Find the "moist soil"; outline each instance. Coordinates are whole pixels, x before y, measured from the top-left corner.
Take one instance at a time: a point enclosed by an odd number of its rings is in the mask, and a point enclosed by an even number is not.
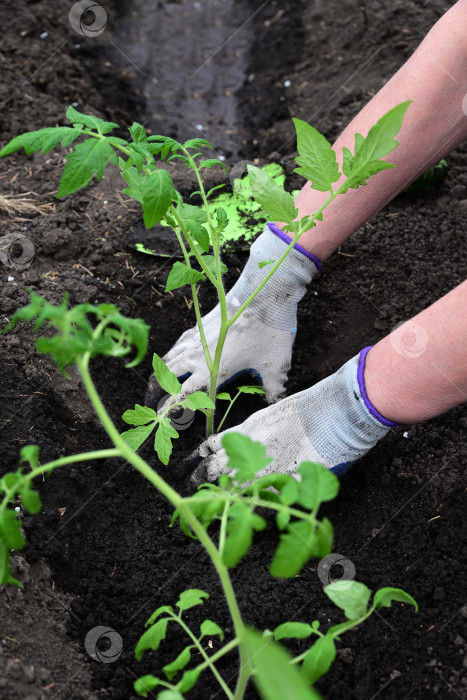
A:
[[[105,31],[91,39],[77,35],[68,23],[69,2],[18,0],[0,7],[2,27],[0,105],[2,144],[23,131],[64,123],[68,104],[128,126],[136,119],[153,131],[182,137],[202,133],[215,141],[229,168],[242,159],[280,162],[287,172],[287,187],[296,187],[292,115],[309,120],[331,140],[411,54],[428,30],[452,3],[441,1],[396,0],[307,2],[234,0],[228,3],[104,2],[109,20]],[[135,662],[133,651],[147,618],[160,604],[172,604],[187,586],[208,590],[211,599],[186,617],[194,627],[210,616],[230,635],[231,624],[216,575],[198,544],[170,526],[171,508],[135,471],[117,460],[65,467],[39,485],[44,508],[38,516],[21,515],[28,544],[14,562],[25,589],[1,589],[0,696],[7,700],[133,698],[132,682],[143,673],[156,673],[180,651],[181,636],[171,633],[158,652]],[[357,578],[374,590],[384,586],[403,587],[418,601],[420,612],[396,603],[342,638],[335,664],[317,686],[327,699],[467,698],[467,611],[465,593],[467,554],[465,409],[459,407],[425,424],[395,429],[341,479],[340,495],[323,509],[336,528],[334,550],[354,562]],[[301,303],[297,338],[287,390],[290,395],[324,378],[361,350],[450,290],[466,276],[467,151],[464,145],[450,155],[447,180],[421,193],[400,196],[362,228],[327,263]],[[136,203],[121,194],[122,183],[116,171],[62,201],[55,198],[65,155],[59,149],[43,156],[15,155],[0,162],[0,193],[28,196],[46,207],[34,215],[0,215],[0,235],[23,234],[33,241],[36,257],[24,270],[1,266],[0,310],[4,323],[27,299],[26,286],[56,303],[68,289],[71,302],[116,303],[126,315],[143,318],[151,327],[151,350],[164,354],[194,319],[183,290],[163,294],[171,259],[147,256],[134,249],[137,239],[158,250],[157,229],[145,233]],[[109,445],[90,408],[76,374],[67,381],[50,361],[36,352],[31,326],[21,325],[0,340],[2,370],[2,470],[16,470],[22,445],[40,444],[42,462],[62,455]],[[343,619],[324,594],[313,560],[293,580],[272,580],[267,569],[278,536],[269,525],[232,575],[245,621],[263,630],[287,620],[320,620],[323,627]],[[120,429],[122,412],[143,399],[150,367],[150,355],[135,370],[125,370],[121,362],[95,359],[91,368],[101,396]],[[181,492],[190,492],[182,459],[203,439],[203,421],[199,419],[182,433],[169,468],[157,464],[148,446],[141,451]],[[123,639],[123,653],[114,663],[98,663],[85,652],[84,637],[99,624],[116,630]],[[259,397],[248,397],[233,409],[229,425],[236,425],[264,404]],[[169,107],[161,105],[149,88],[165,76],[177,86]],[[225,256],[230,286],[246,261],[246,252],[232,250]],[[215,698],[221,694],[206,674],[187,698]],[[179,191],[187,196],[194,185],[182,168],[172,168]],[[236,676],[234,654],[219,667],[227,681]],[[203,313],[215,304],[209,290],[200,290]],[[208,72],[191,85],[190,76],[205,60]],[[289,645],[295,654],[306,648],[299,642]],[[209,171],[214,185],[221,180]]]

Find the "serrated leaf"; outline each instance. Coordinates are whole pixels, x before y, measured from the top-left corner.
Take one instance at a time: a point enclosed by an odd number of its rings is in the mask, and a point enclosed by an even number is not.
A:
[[[336,650],[334,640],[328,636],[324,636],[319,638],[313,645],[306,654],[302,663],[302,672],[309,682],[313,684],[321,677],[327,673],[336,656]]]
[[[95,174],[99,181],[102,177],[109,162],[114,165],[118,165],[118,159],[113,149],[105,139],[99,139],[89,138],[83,142],[77,144],[72,152],[66,156],[66,163],[57,194],[57,199],[70,194],[88,185]]]
[[[189,395],[182,403],[192,410],[201,409],[214,409],[215,405],[214,404],[206,392],[200,391],[196,391]]]
[[[143,216],[145,227],[148,229],[160,222],[171,205],[175,197],[175,189],[173,185],[172,179],[168,171],[163,169],[158,169],[148,175],[144,182],[142,189],[143,195]]]
[[[209,251],[210,245],[210,241],[209,234],[206,228],[201,224],[197,221],[193,220],[185,220],[185,225],[190,235],[198,244],[203,252],[206,253]]]
[[[155,436],[155,440],[154,447],[159,459],[164,465],[168,464],[173,447],[171,439],[179,437],[179,433],[174,429],[169,418],[160,418],[158,427]]]
[[[340,177],[339,167],[337,162],[336,155],[327,139],[308,123],[302,120],[293,118],[297,136],[297,147],[299,154],[295,161],[300,166],[294,170],[310,181],[312,189],[320,191],[331,191],[333,183],[338,181]]]
[[[394,601],[410,604],[414,606],[416,611],[418,611],[418,605],[412,596],[411,596],[403,590],[398,588],[387,587],[379,590],[374,594],[373,603],[377,609],[384,607],[391,607],[391,603]]]
[[[339,487],[339,481],[335,475],[320,464],[309,462],[304,462],[298,467],[297,471],[302,477],[299,483],[299,496],[297,503],[310,510],[315,509],[320,503],[334,499],[338,493]]]
[[[309,637],[313,632],[313,628],[309,624],[305,623],[291,621],[282,624],[275,628],[273,632],[276,641],[286,638],[304,639]]]
[[[176,604],[181,613],[182,612],[191,608],[198,605],[202,604],[204,600],[209,598],[209,594],[201,589],[189,589],[180,593],[179,599]]]
[[[154,428],[157,422],[154,422],[149,425],[141,425],[121,433],[121,436],[130,447],[136,452],[150,435]]]
[[[160,679],[157,678],[150,674],[141,677],[135,681],[133,686],[135,691],[142,697],[147,698],[149,693],[161,683]]]
[[[313,554],[316,538],[314,531],[314,527],[310,521],[299,521],[290,523],[286,532],[280,535],[280,541],[271,564],[270,569],[271,575],[280,578],[290,578],[298,574],[303,567]]]
[[[349,620],[355,620],[365,614],[370,596],[370,591],[367,586],[360,582],[347,580],[341,580],[332,583],[324,587],[324,592],[338,607],[342,609]]]
[[[144,127],[140,124],[135,121],[129,129],[131,135],[134,142],[140,144],[147,144],[147,135]]]
[[[229,469],[236,469],[235,479],[240,485],[254,477],[256,473],[265,468],[273,459],[266,456],[266,447],[260,443],[252,440],[249,437],[236,432],[228,432],[222,438],[221,443],[226,452],[229,459],[227,465]]]
[[[257,631],[250,629],[246,629],[245,638],[251,662],[255,671],[253,678],[263,700],[283,700],[287,699],[300,700],[320,700],[320,696],[312,689],[308,685],[306,681],[297,668],[292,665],[290,656],[279,644],[272,641],[266,641]]]
[[[190,662],[191,658],[191,652],[190,647],[186,647],[177,657],[175,660],[168,664],[163,667],[163,671],[169,680],[169,681]]]
[[[167,627],[170,618],[164,617],[166,618],[161,618],[151,627],[143,633],[136,646],[135,651],[135,658],[140,661],[144,652],[149,649],[157,651],[161,642],[165,639]]]
[[[262,208],[266,214],[268,219],[272,221],[277,221],[291,224],[298,215],[298,211],[294,204],[293,196],[287,192],[271,177],[264,170],[248,164],[248,169],[250,185],[254,199]]]
[[[148,619],[145,624],[145,626],[148,626],[154,623],[157,618],[161,615],[165,613],[173,613],[173,609],[172,606],[167,605],[163,605],[156,609]]]
[[[368,178],[376,173],[394,166],[380,159],[392,152],[399,145],[394,136],[399,132],[407,109],[412,101],[406,101],[389,110],[370,130],[366,138],[359,134],[355,134],[355,152],[353,156],[348,149],[344,149],[344,165],[343,170],[348,179],[346,183],[347,188],[357,188],[361,185],[365,185]]]
[[[250,394],[260,394],[264,395],[266,393],[264,389],[261,387],[254,385],[248,386],[250,385],[244,385],[246,386],[242,386],[238,387],[237,391],[241,393]]]
[[[180,393],[182,386],[175,375],[167,366],[160,356],[154,352],[153,357],[152,365],[155,377],[163,390],[167,393],[176,396]]]
[[[225,173],[226,171],[226,167],[224,163],[220,160],[218,159],[207,159],[203,161],[200,161],[198,167],[201,168],[206,168],[210,169],[217,166],[221,166],[223,169]]]
[[[177,207],[177,212],[181,218],[185,221],[192,220],[202,224],[207,221],[207,216],[205,211],[203,208],[183,203]]]
[[[222,554],[223,561],[227,567],[231,568],[235,567],[240,560],[247,552],[252,544],[253,536],[253,532],[263,530],[266,525],[265,520],[251,511],[249,507],[242,503],[238,502],[231,506],[228,513],[227,532],[227,536]]]
[[[11,154],[23,148],[28,155],[38,151],[44,154],[60,144],[65,147],[71,143],[82,134],[82,130],[71,127],[63,126],[65,127],[48,127],[35,131],[26,133],[13,138],[0,152],[0,158]]]
[[[206,618],[201,624],[200,629],[202,636],[219,636],[221,641],[225,640],[224,639],[224,633],[222,629],[214,622]]]
[[[211,255],[206,254],[202,256],[202,259],[209,270],[213,275],[217,277],[217,273],[215,257]],[[220,260],[220,269],[221,275],[224,275],[228,270],[227,266]]]
[[[224,183],[217,185],[212,188],[207,192],[206,197],[207,198],[209,198],[213,192],[226,186],[225,185]],[[199,192],[198,193],[199,195]]]
[[[69,106],[66,112],[66,116],[71,122],[80,124],[88,127],[88,128],[97,130],[101,134],[105,134],[119,127],[119,125],[113,122],[107,122],[99,118],[92,115],[85,115],[79,112],[73,107]]]
[[[213,150],[211,145],[207,140],[200,138],[194,138],[196,139],[191,139],[185,142],[184,144],[184,148],[188,150],[191,149],[196,149],[205,147],[211,149],[209,150]]]
[[[165,291],[167,292],[184,286],[187,284],[195,284],[200,281],[204,281],[206,279],[204,273],[189,267],[180,261],[174,262],[174,264],[168,276]]]
[[[119,158],[122,176],[129,186],[128,188],[124,188],[122,191],[137,201],[141,204],[143,203],[143,187],[146,175],[138,170],[135,166],[126,166],[122,167],[123,160]]]
[[[135,408],[125,411],[122,417],[123,421],[129,424],[136,426],[144,425],[151,421],[157,420],[157,413],[152,409],[148,407],[135,404]]]

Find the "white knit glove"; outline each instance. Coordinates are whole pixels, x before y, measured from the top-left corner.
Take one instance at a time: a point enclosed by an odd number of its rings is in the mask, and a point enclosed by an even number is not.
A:
[[[246,371],[261,381],[266,392],[266,400],[270,403],[274,402],[284,393],[297,326],[297,305],[305,293],[307,285],[321,266],[319,260],[297,245],[228,332],[223,351],[219,376],[220,386]],[[258,267],[261,261],[277,261],[286,248],[288,238],[271,223],[251,247],[248,261],[239,279],[227,295],[228,314],[230,318],[265,277],[271,266]],[[163,359],[171,370],[184,382],[180,399],[197,390],[208,390],[209,377],[198,329],[195,327],[185,332]],[[220,325],[220,309],[218,305],[202,319],[207,343],[213,357]],[[160,390],[155,377],[151,377],[146,402],[149,406],[158,397]]]
[[[337,474],[342,474],[357,460],[376,444],[391,428],[399,425],[384,418],[370,402],[365,390],[364,379],[365,358],[369,348],[365,348],[360,354],[350,360],[338,371],[312,387],[255,413],[240,425],[209,438],[191,455],[190,462],[195,469],[191,478],[195,484],[211,481],[228,472],[226,455],[221,444],[222,435],[235,430],[267,446],[267,454],[274,459],[262,473],[281,472],[294,475],[301,462],[310,461],[321,464]]]

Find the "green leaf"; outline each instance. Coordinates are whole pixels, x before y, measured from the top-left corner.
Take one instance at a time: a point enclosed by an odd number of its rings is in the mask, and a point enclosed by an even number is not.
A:
[[[303,120],[293,118],[297,136],[297,148],[300,155],[295,159],[299,167],[294,170],[310,181],[312,189],[325,192],[332,190],[332,184],[340,179],[340,174],[335,152],[333,151],[329,142],[313,127]]]
[[[134,142],[136,143],[147,144],[147,136],[146,132],[144,128],[140,123],[134,122],[132,126],[129,129],[131,135]]]
[[[229,220],[226,212],[223,207],[219,207],[216,211],[217,227],[218,232],[224,231],[228,224]]]
[[[318,638],[305,656],[302,663],[302,672],[309,682],[313,684],[321,677],[327,673],[336,656],[336,650],[334,641],[330,636],[326,636]]]
[[[218,635],[221,641],[225,640],[224,639],[224,633],[222,629],[214,622],[206,618],[201,624],[200,629],[202,636],[213,636]]]
[[[319,700],[320,696],[312,689],[308,685],[306,681],[297,669],[291,663],[291,659],[287,652],[278,644],[272,641],[266,641],[256,630],[249,629],[245,630],[245,638],[251,662],[255,672],[253,679],[263,700],[283,700],[287,699],[300,700]]]
[[[28,155],[40,150],[43,155],[54,148],[60,143],[64,147],[69,145],[82,134],[83,130],[65,126],[63,127],[48,127],[35,131],[26,133],[13,138],[0,152],[0,158],[11,154],[23,148]]]
[[[221,441],[229,459],[227,465],[228,469],[236,469],[235,479],[240,485],[254,477],[256,473],[265,468],[273,459],[266,456],[266,447],[260,443],[252,440],[246,436],[236,432],[229,432],[223,436]]]
[[[150,674],[149,674],[139,678],[139,679],[134,682],[134,689],[141,697],[147,698],[149,692],[153,690],[156,687],[161,684],[161,681],[157,678]]]
[[[315,529],[312,523],[308,521],[295,521],[290,523],[286,532],[281,534],[279,545],[275,553],[270,569],[271,575],[280,578],[290,578],[298,574],[303,567],[313,554],[316,541]]]
[[[285,638],[290,638],[301,639],[308,638],[313,632],[313,628],[309,624],[291,621],[282,624],[275,628],[274,632],[274,638],[278,641]]]
[[[176,605],[179,609],[181,613],[182,612],[191,608],[198,605],[202,604],[204,600],[209,598],[209,594],[201,589],[188,589],[180,594],[179,600],[177,601]]]
[[[202,259],[212,274],[217,277],[217,273],[215,257],[212,255],[202,255]],[[224,275],[228,270],[227,266],[220,260],[220,269],[221,275]]]
[[[227,567],[231,568],[235,567],[240,560],[248,551],[252,543],[254,531],[264,530],[266,524],[265,520],[251,511],[249,507],[243,503],[237,502],[232,505],[228,511],[227,536],[222,554],[223,561]]]
[[[258,263],[259,268],[261,269],[267,265],[272,264],[276,261],[274,260],[269,260],[267,261],[263,261]]]
[[[135,409],[130,409],[124,412],[122,419],[127,423],[136,426],[144,425],[151,421],[157,420],[157,413],[152,409],[148,407],[135,404]]]
[[[167,605],[163,605],[158,608],[152,614],[145,624],[148,626],[154,623],[155,621],[161,614],[168,613],[168,614],[173,613],[173,609],[172,606]]]
[[[204,273],[189,267],[177,260],[174,264],[168,276],[165,291],[167,292],[184,286],[187,284],[195,284],[200,281],[204,281],[206,279]]]
[[[205,211],[203,208],[183,203],[177,207],[177,212],[181,218],[185,221],[192,220],[202,224],[207,221],[207,216]]]
[[[323,589],[325,593],[338,607],[342,609],[349,620],[356,620],[366,613],[368,603],[370,596],[370,591],[367,586],[360,582],[347,580],[340,580],[330,584]]]
[[[155,353],[154,352],[153,357],[152,365],[155,377],[163,390],[167,393],[176,396],[180,393],[182,386],[173,372],[169,369],[160,356]]]
[[[206,253],[209,251],[210,245],[209,233],[205,227],[197,221],[193,220],[186,220],[185,225],[190,235],[198,244],[203,252]]]
[[[395,137],[401,127],[403,119],[411,101],[407,101],[398,105],[385,114],[370,130],[366,138],[359,134],[355,134],[355,152],[353,156],[348,149],[344,149],[344,155],[343,172],[348,178],[346,182],[347,188],[357,188],[362,185],[366,185],[366,180],[375,173],[395,166],[380,159],[394,150],[398,144]]]
[[[229,393],[225,392],[222,392],[216,395],[216,399],[223,400],[231,400],[231,397]]]
[[[205,147],[212,150],[212,146],[207,140],[200,138],[194,138],[196,139],[191,139],[185,142],[184,145],[185,149],[189,150],[193,149],[197,149]]]
[[[34,491],[31,487],[30,483],[28,482],[23,484],[20,488],[21,501],[24,508],[26,508],[29,512],[34,514],[39,512],[41,509],[41,500],[38,492]]]
[[[163,169],[157,169],[146,178],[143,189],[143,200],[142,204],[143,210],[143,216],[145,227],[148,229],[159,223],[176,197],[172,179],[168,171]]]
[[[130,447],[136,452],[150,435],[154,428],[157,422],[153,422],[149,425],[139,425],[139,426],[126,431],[121,434],[121,436]]]
[[[18,550],[23,548],[25,544],[25,540],[21,532],[21,523],[19,520],[15,511],[6,509],[3,512],[0,522],[0,537],[3,541],[8,549]]]
[[[157,699],[158,700],[184,700],[183,696],[176,690],[165,690],[158,694]]]
[[[251,188],[254,199],[261,206],[269,220],[283,222],[291,224],[298,215],[298,211],[295,207],[294,203],[293,196],[285,191],[280,185],[263,170],[252,165],[248,165],[248,170]]]
[[[323,558],[332,552],[332,548],[334,533],[332,523],[325,517],[320,521],[318,521],[319,526],[315,533],[316,537],[315,544],[313,550],[313,556],[319,558]]]
[[[163,671],[166,675],[169,681],[181,670],[190,662],[191,658],[191,652],[190,647],[186,647],[177,657],[175,660],[168,664],[163,667]]]
[[[246,386],[241,386],[237,389],[240,393],[251,394],[259,394],[263,395],[267,392],[261,387],[254,385],[248,386],[250,385],[244,385]]]
[[[95,174],[98,180],[101,179],[109,162],[114,165],[118,165],[118,160],[113,148],[109,144],[106,139],[99,139],[89,138],[83,142],[77,144],[72,152],[66,155],[66,165],[59,186],[57,197],[61,198],[87,186]]]
[[[387,587],[379,590],[374,594],[373,603],[377,609],[384,607],[391,607],[392,600],[413,605],[418,612],[418,606],[415,599],[403,590],[398,588]]]
[[[101,134],[105,134],[119,127],[119,125],[115,123],[105,121],[92,115],[85,115],[79,112],[71,106],[69,106],[66,112],[66,116],[71,122],[86,126],[91,129],[97,130]]]
[[[196,391],[191,394],[183,401],[183,405],[192,410],[201,409],[213,409],[216,407],[208,395],[208,394],[202,391]]]
[[[27,445],[22,448],[20,454],[20,464],[25,464],[23,463],[28,462],[32,470],[39,466],[39,447],[35,445]]]
[[[121,169],[121,175],[130,187],[122,189],[122,191],[137,201],[141,204],[143,203],[143,194],[142,187],[147,175],[139,171],[135,166],[128,166],[123,159],[119,158],[119,162]]]
[[[149,649],[157,651],[161,642],[165,639],[166,635],[167,625],[169,621],[169,618],[165,617],[159,619],[155,624],[145,631],[139,640],[135,649],[135,658],[140,661],[144,652]]]
[[[206,159],[208,160],[200,161],[198,166],[199,168],[203,168],[204,167],[209,169],[217,166],[221,166],[224,170],[225,173],[226,171],[226,167],[224,163],[220,160],[218,159]]]
[[[23,584],[14,578],[11,574],[11,564],[10,559],[9,550],[7,546],[0,536],[0,584],[10,584],[18,586],[20,588],[24,588]]]
[[[173,447],[171,439],[179,437],[179,433],[173,427],[169,418],[160,418],[158,428],[155,435],[155,440],[154,447],[159,459],[164,465],[168,464]]]
[[[310,510],[315,509],[321,502],[333,500],[337,495],[339,488],[339,480],[332,472],[328,470],[322,465],[310,462],[304,462],[296,469],[302,478],[299,484],[299,497],[297,502],[304,507]]]
[[[191,669],[193,670],[185,671],[179,684],[178,685],[180,692],[184,693],[189,691],[195,685],[197,681],[201,671],[197,669]]]

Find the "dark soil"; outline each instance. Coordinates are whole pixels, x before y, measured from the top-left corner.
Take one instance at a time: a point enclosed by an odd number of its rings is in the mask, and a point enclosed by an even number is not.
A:
[[[221,146],[230,167],[240,159],[281,160],[294,187],[291,115],[307,119],[332,139],[412,52],[426,32],[452,3],[441,0],[314,1],[280,0],[260,4],[249,0],[207,3],[208,9],[184,2],[104,2],[109,21],[104,33],[94,38],[78,37],[68,23],[69,2],[20,0],[0,6],[2,28],[0,103],[2,143],[21,132],[64,122],[68,103],[128,126],[136,119],[156,132],[185,136],[202,132]],[[148,617],[159,604],[172,603],[186,587],[199,587],[211,593],[208,603],[186,616],[195,627],[205,615],[215,620],[229,633],[231,625],[215,573],[197,544],[169,526],[171,511],[167,503],[132,469],[116,460],[62,469],[41,485],[43,509],[39,516],[22,516],[28,545],[15,564],[25,590],[1,589],[0,696],[6,700],[132,698],[132,681],[144,673],[156,673],[179,652],[180,637],[171,635],[158,654],[134,662],[133,649]],[[343,638],[335,664],[318,686],[326,699],[467,698],[467,612],[464,583],[467,575],[465,410],[461,407],[423,425],[394,430],[341,480],[340,496],[324,510],[335,526],[335,550],[353,561],[357,579],[371,587],[401,586],[419,602],[419,613],[397,603]],[[357,352],[446,293],[466,276],[467,184],[465,145],[449,156],[449,175],[443,184],[415,196],[401,196],[365,226],[327,264],[303,301],[288,390],[292,394],[329,375]],[[27,300],[26,286],[57,303],[68,289],[71,302],[113,302],[127,315],[144,318],[151,326],[151,349],[162,355],[194,320],[181,291],[162,295],[170,261],[135,252],[135,232],[142,229],[137,205],[120,194],[122,184],[117,173],[108,171],[101,181],[62,201],[54,199],[63,166],[63,151],[42,156],[17,155],[0,162],[1,194],[36,193],[38,201],[51,205],[46,214],[19,220],[0,216],[0,234],[21,233],[33,240],[37,256],[26,270],[1,267],[0,309],[4,321]],[[63,454],[106,446],[108,442],[90,409],[76,375],[66,381],[48,359],[37,354],[30,325],[0,338],[2,373],[2,469],[15,470],[21,446],[39,444],[43,462]],[[342,617],[325,596],[313,561],[292,581],[273,581],[267,571],[277,534],[268,527],[232,575],[245,620],[263,630],[289,619],[333,623]],[[116,361],[94,361],[93,374],[105,403],[119,426],[122,412],[143,399],[150,368],[150,357],[132,372]],[[84,652],[84,637],[98,624],[113,628],[123,637],[123,653],[115,663],[96,663]],[[198,418],[179,443],[167,479],[181,490],[188,488],[181,458],[202,440],[203,422]],[[170,105],[162,107],[148,87],[153,77],[176,83]],[[230,424],[235,425],[263,404],[252,399],[236,406]],[[208,675],[187,698],[220,697]],[[235,36],[206,66],[205,79],[190,83],[190,75],[235,32]],[[226,256],[231,284],[245,262],[244,252]],[[183,171],[173,168],[179,190],[188,195],[191,183]],[[227,680],[235,674],[235,657],[220,667]],[[215,302],[204,290],[200,296],[204,312]],[[183,29],[184,42],[173,34],[176,22]]]

